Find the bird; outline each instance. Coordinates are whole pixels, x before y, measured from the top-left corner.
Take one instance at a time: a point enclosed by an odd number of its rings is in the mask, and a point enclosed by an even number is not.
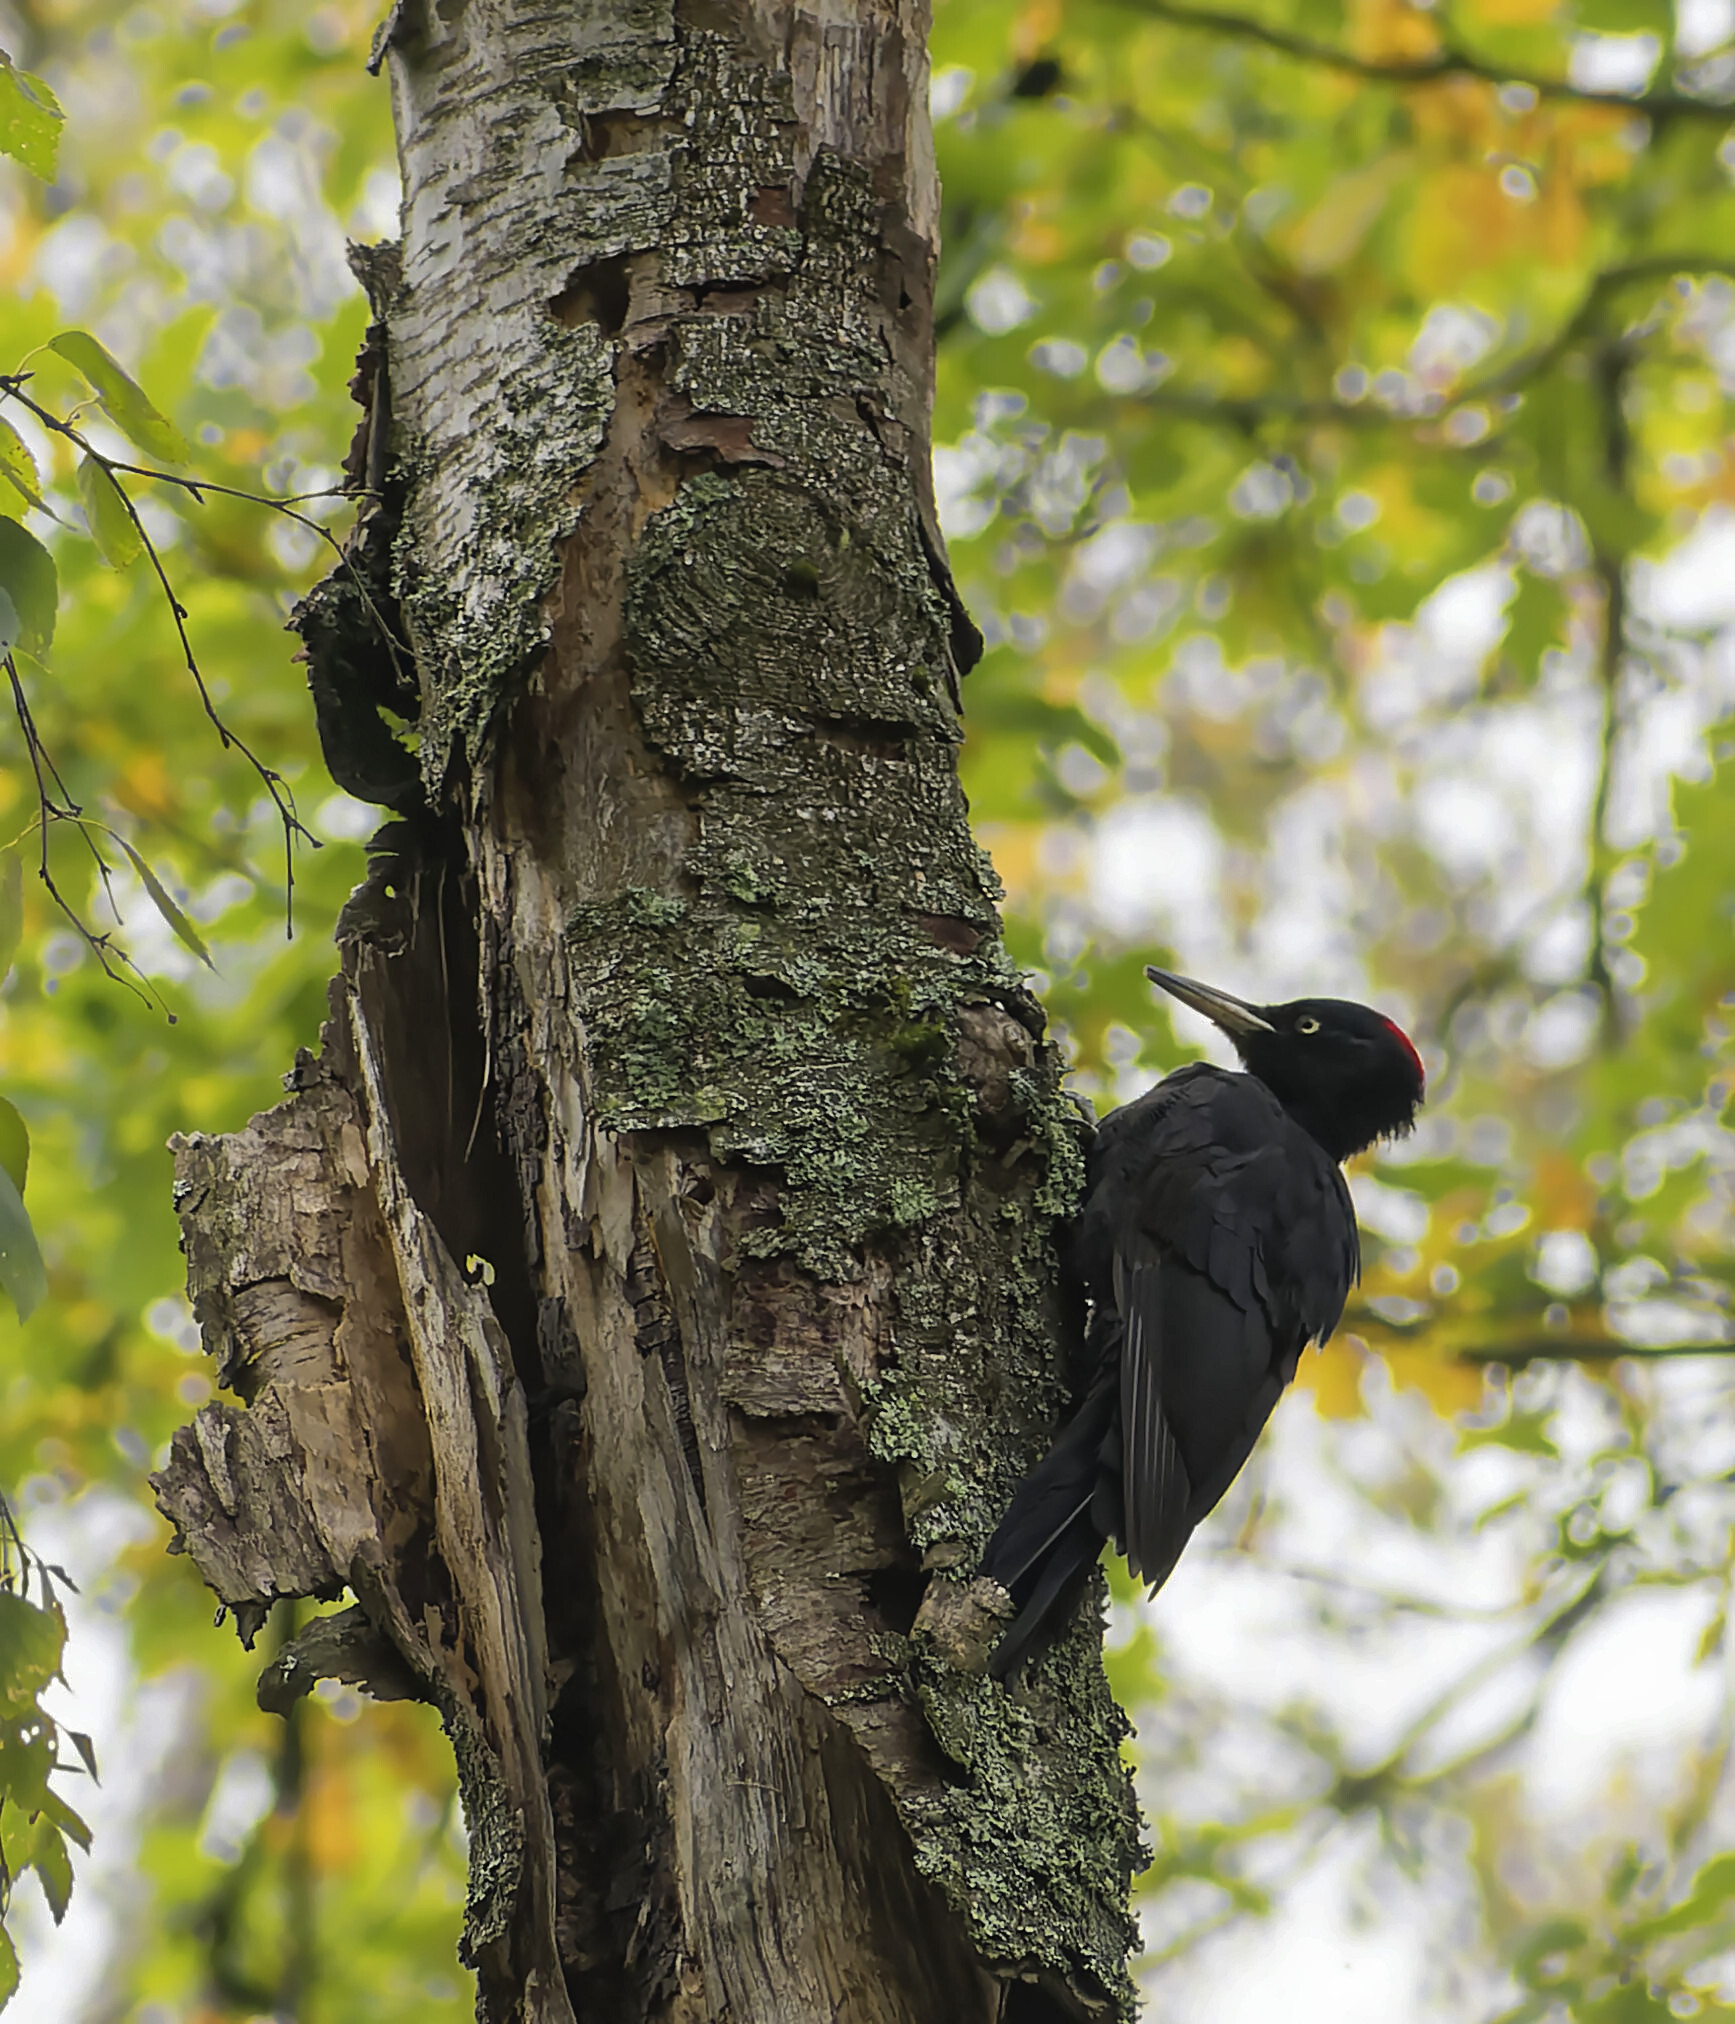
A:
[[[1107,1540],[1113,1540],[1153,1595],[1168,1578],[1193,1532],[1239,1474],[1306,1346],[1331,1336],[1360,1270],[1359,1231],[1341,1163],[1371,1144],[1409,1132],[1425,1096],[1425,1066],[1398,1023],[1360,1003],[1320,997],[1259,1006],[1187,977],[1149,966],[1145,975],[1172,998],[1209,1018],[1232,1043],[1242,1070],[1189,1063],[1101,1121],[1088,1153],[1083,1204],[1065,1243],[1067,1270],[1086,1300],[1077,1408],[1045,1457],[1018,1486],[977,1570],[1005,1591],[1017,1611],[989,1660],[989,1674],[1007,1681],[1062,1634]]]

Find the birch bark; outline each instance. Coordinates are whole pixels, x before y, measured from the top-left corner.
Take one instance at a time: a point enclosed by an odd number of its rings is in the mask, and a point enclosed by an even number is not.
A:
[[[1129,2015],[1126,1896],[1137,1831],[1095,1636],[1083,1629],[1017,1694],[983,1679],[967,1571],[1065,1386],[1054,1238],[1078,1182],[1079,1133],[1038,1008],[999,945],[993,872],[971,840],[956,772],[960,679],[977,649],[934,523],[928,460],[938,202],[926,110],[926,17],[917,0],[405,0],[382,31],[405,180],[402,244],[357,255],[377,316],[358,385],[367,415],[351,468],[370,489],[349,561],[299,618],[336,777],[398,810],[347,913],[322,1055],[299,1060],[289,1100],[239,1134],[177,1149],[195,1308],[231,1391],[182,1432],[158,1487],[185,1546],[248,1637],[281,1597],[345,1598],[274,1663],[260,1691],[280,1706],[325,1674],[435,1701],[454,1742],[473,1851],[465,1942],[483,2018],[888,2023]],[[416,719],[415,767],[385,733],[384,708]]]

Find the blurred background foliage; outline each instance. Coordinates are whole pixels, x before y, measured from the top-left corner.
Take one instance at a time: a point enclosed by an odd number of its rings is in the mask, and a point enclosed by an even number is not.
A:
[[[1726,0],[1247,0],[1244,12],[1135,0],[939,0],[933,101],[946,196],[935,476],[956,570],[991,648],[967,685],[971,805],[1008,889],[1008,926],[1099,1105],[1125,1099],[1205,1041],[1141,981],[1152,957],[1254,996],[1366,994],[1409,1024],[1431,1069],[1424,1125],[1355,1175],[1368,1267],[1343,1335],[1314,1358],[1240,1485],[1155,1606],[1121,1592],[1111,1632],[1156,1858],[1141,1887],[1152,2016],[1633,2020],[1735,2016],[1735,1691],[1725,1626],[1735,1562],[1731,1036],[1735,1031],[1735,115],[1735,8]],[[300,853],[291,941],[276,813],[242,760],[218,750],[144,569],[108,571],[83,539],[71,459],[14,415],[52,484],[61,625],[29,704],[76,800],[135,844],[197,923],[218,967],[203,971],[130,876],[117,881],[119,938],[173,1006],[175,1024],[108,981],[29,878],[21,955],[0,999],[0,1088],[31,1126],[30,1196],[51,1295],[24,1330],[0,1318],[0,1469],[33,1549],[77,1577],[59,1712],[93,1737],[104,1784],[72,1794],[95,1839],[58,1932],[30,1881],[14,1901],[29,2019],[456,2018],[470,2009],[453,1956],[463,1864],[443,1744],[427,1711],[315,1699],[288,1727],[253,1708],[255,1674],[164,1539],[143,1475],[207,1385],[180,1290],[166,1137],[239,1125],[318,1030],[334,913],[357,876],[369,817],[324,778],[283,615],[320,566],[313,536],[236,499],[142,501],[228,720],[288,780],[322,849]],[[6,371],[70,323],[97,334],[187,435],[203,477],[281,497],[333,483],[353,419],[344,390],[365,316],[342,247],[396,227],[388,102],[362,70],[373,19],[351,0],[0,0],[0,46],[51,85],[67,116],[55,182],[0,164]],[[19,745],[0,755],[0,844],[31,823],[35,792]],[[61,835],[55,867],[96,919],[87,860]],[[43,400],[81,397],[38,355]]]

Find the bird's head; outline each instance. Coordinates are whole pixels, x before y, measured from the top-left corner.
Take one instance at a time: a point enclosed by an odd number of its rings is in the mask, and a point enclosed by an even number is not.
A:
[[[1147,976],[1175,999],[1207,1017],[1230,1039],[1247,1071],[1263,1082],[1291,1114],[1340,1162],[1380,1139],[1410,1131],[1425,1094],[1425,1070],[1415,1046],[1396,1023],[1367,1006],[1337,999],[1303,999],[1276,1005],[1254,1005],[1193,980],[1149,966]]]

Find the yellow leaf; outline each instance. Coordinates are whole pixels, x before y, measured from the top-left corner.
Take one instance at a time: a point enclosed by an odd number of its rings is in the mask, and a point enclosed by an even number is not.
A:
[[[1593,1221],[1597,1205],[1597,1192],[1577,1161],[1553,1152],[1538,1161],[1533,1196],[1539,1226],[1551,1229],[1587,1229]]]
[[[1013,27],[1011,40],[1014,55],[1020,62],[1027,62],[1049,50],[1059,35],[1062,19],[1060,0],[1031,0],[1019,12]]]
[[[1551,21],[1560,11],[1559,0],[1484,0],[1484,4],[1475,9],[1489,25],[1508,27],[1538,25]]]
[[[1410,280],[1427,297],[1463,294],[1467,279],[1501,263],[1522,209],[1502,192],[1495,169],[1459,163],[1443,166],[1416,184],[1409,216],[1408,263]]]
[[[1589,223],[1580,192],[1569,175],[1552,171],[1543,175],[1536,211],[1536,222],[1543,259],[1550,265],[1565,267],[1574,265],[1581,257],[1589,227]]]
[[[1027,213],[1014,229],[1008,240],[1009,251],[1020,261],[1033,265],[1051,264],[1069,250],[1063,233],[1055,224]]]
[[[1360,1387],[1368,1356],[1365,1345],[1357,1335],[1337,1336],[1316,1353],[1303,1355],[1295,1380],[1297,1388],[1311,1393],[1316,1411],[1326,1419],[1345,1420],[1360,1417],[1364,1410]]]
[[[1486,1374],[1483,1366],[1453,1357],[1439,1355],[1422,1348],[1385,1350],[1384,1357],[1395,1387],[1419,1389],[1442,1419],[1480,1410],[1485,1402]]]
[[[1438,53],[1438,33],[1430,18],[1407,0],[1356,0],[1351,17],[1351,44],[1356,55],[1365,61],[1390,63],[1422,60]]]
[[[1408,172],[1408,157],[1396,154],[1336,179],[1296,227],[1290,242],[1291,257],[1301,272],[1312,275],[1333,272],[1352,258],[1383,211],[1394,189],[1400,186]]]

